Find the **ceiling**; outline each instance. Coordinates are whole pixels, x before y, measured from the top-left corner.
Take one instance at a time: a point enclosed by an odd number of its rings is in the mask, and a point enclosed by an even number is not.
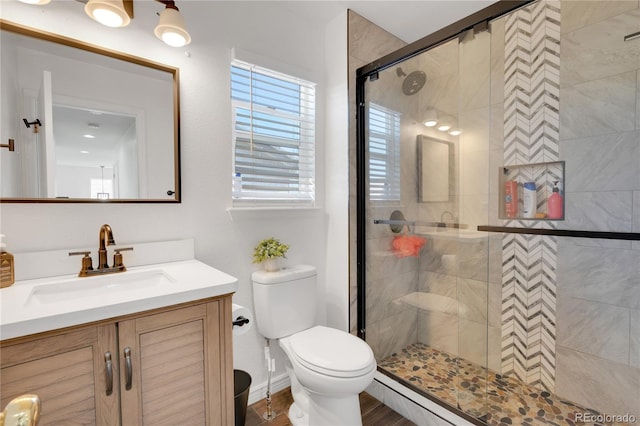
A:
[[[395,1],[373,0],[329,0],[325,1],[298,1],[280,2],[296,14],[303,15],[310,19],[327,22],[344,10],[350,9],[404,41],[410,43],[426,36],[496,2],[495,0],[413,0],[409,1],[399,0]]]

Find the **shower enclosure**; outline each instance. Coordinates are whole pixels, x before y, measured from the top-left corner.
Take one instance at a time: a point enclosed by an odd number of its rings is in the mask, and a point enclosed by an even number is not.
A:
[[[640,96],[640,4],[636,1],[564,1],[500,2],[357,70],[357,278],[358,332],[373,348],[381,373],[476,424],[632,424],[640,419]]]

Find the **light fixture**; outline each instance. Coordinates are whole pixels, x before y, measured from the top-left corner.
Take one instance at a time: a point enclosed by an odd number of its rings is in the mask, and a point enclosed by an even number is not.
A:
[[[175,5],[175,2],[171,0],[156,0],[166,5],[164,10],[160,14],[159,22],[154,31],[155,35],[169,45],[175,47],[181,47],[190,43],[191,42],[191,38],[185,27],[185,23],[184,18]]]
[[[154,34],[168,45],[174,47],[181,47],[191,43],[191,37],[186,28],[185,22],[184,18],[175,4],[175,0],[154,0],[165,5],[165,9],[159,13],[160,18],[158,23],[154,30]],[[106,26],[115,28],[128,26],[133,18],[133,0],[87,0],[85,6],[85,11],[88,16],[100,23]],[[24,3],[35,5],[45,5],[51,2],[51,0],[18,0]],[[77,0],[83,2],[85,0]]]
[[[441,123],[440,123],[437,128],[440,131],[444,132],[448,131],[452,127],[450,123],[446,121]]]
[[[96,137],[95,135],[89,134],[84,134],[83,137],[86,138],[91,139],[95,139]]]
[[[437,112],[436,110],[431,109],[426,111],[423,123],[426,127],[433,127],[437,125],[437,121],[438,117]]]
[[[51,0],[19,0],[20,2],[28,4],[37,5],[45,5],[49,3],[50,3]]]
[[[85,11],[91,18],[108,27],[125,27],[130,23],[133,16],[133,0],[89,0],[85,6]]]
[[[451,129],[448,133],[453,136],[459,136],[462,132],[462,130],[457,128],[453,129]]]

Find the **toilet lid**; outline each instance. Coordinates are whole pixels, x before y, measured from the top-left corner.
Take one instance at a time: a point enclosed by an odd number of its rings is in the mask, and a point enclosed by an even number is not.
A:
[[[335,329],[321,326],[317,326],[292,335],[289,340],[291,348],[296,360],[311,370],[324,374],[339,377],[354,377],[366,374],[375,366],[375,360],[371,348],[362,340],[348,333]]]

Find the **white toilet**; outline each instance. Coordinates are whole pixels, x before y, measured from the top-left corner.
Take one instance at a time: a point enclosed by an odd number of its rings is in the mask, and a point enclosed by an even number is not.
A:
[[[288,358],[287,369],[291,382],[291,389],[294,401],[289,410],[289,420],[295,426],[349,426],[362,424],[358,395],[372,382],[377,366],[372,350],[364,341],[346,332],[326,327],[314,325],[316,309],[316,268],[308,265],[299,265],[276,272],[257,271],[252,274],[256,324],[259,332],[266,338],[277,339]]]

